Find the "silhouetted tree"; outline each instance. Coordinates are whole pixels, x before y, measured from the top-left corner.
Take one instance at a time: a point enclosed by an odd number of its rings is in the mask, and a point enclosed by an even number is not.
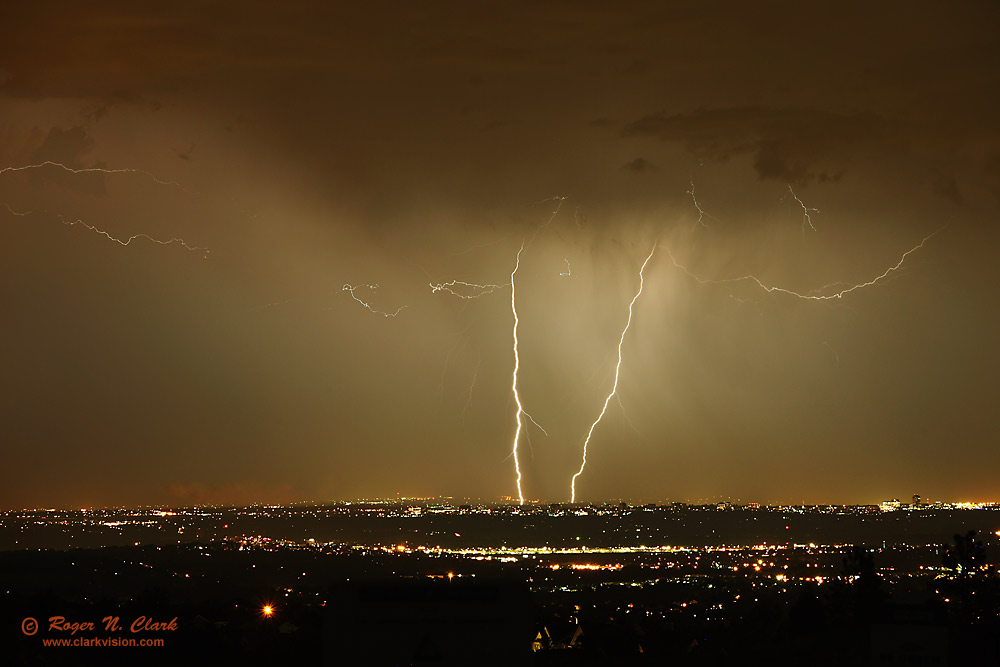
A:
[[[976,539],[976,531],[970,530],[964,535],[954,534],[954,544],[945,545],[941,563],[951,572],[951,576],[937,580],[935,586],[948,603],[949,615],[964,628],[962,632],[967,636],[961,641],[969,643],[969,651],[987,635],[995,635],[998,628],[998,617],[997,610],[1000,603],[1000,588],[995,577],[990,576],[986,568],[986,552],[983,543]]]
[[[946,545],[942,557],[942,563],[944,567],[950,570],[960,579],[964,578],[978,571],[980,564],[985,563],[985,548],[982,542],[974,538],[978,531],[970,530],[964,535],[954,534],[954,544]]]
[[[846,594],[846,603],[853,617],[859,621],[868,622],[876,615],[883,601],[882,578],[878,571],[875,560],[875,550],[858,545],[853,545],[848,553],[842,560],[844,577],[850,578],[851,582],[845,588],[841,588],[842,594]]]

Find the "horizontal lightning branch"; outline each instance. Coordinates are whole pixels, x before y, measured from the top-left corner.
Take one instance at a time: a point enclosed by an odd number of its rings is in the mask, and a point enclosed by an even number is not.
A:
[[[31,215],[35,213],[34,211],[16,211],[10,207],[10,205],[4,202],[3,205],[11,215],[22,217]]]
[[[133,241],[141,238],[157,244],[164,245],[178,244],[189,251],[201,251],[205,253],[206,259],[210,251],[207,247],[193,246],[189,244],[181,238],[174,237],[168,240],[159,239],[144,233],[132,235],[125,239],[118,238],[112,235],[108,232],[85,222],[79,219],[75,220],[66,220],[61,214],[57,216],[63,224],[69,226],[81,226],[95,233],[103,236],[123,246],[128,246]]]
[[[367,302],[357,296],[355,291],[364,288],[372,291],[376,290],[379,286],[378,284],[363,284],[355,286],[350,284],[346,284],[342,287],[342,291],[347,291],[354,300],[359,303],[371,312],[382,316],[386,318],[394,318],[398,316],[400,312],[406,308],[405,304],[393,312],[388,312],[379,310],[375,308]]]
[[[153,174],[145,170],[130,168],[119,168],[111,169],[98,167],[82,168],[73,168],[61,163],[53,161],[45,161],[40,163],[21,166],[0,168],[0,175],[10,172],[17,172],[42,169],[48,167],[52,167],[60,169],[68,173],[77,174],[97,173],[104,174],[139,174],[147,177],[159,184],[173,186],[186,190],[183,186],[176,182],[172,181],[167,181],[160,179]]]
[[[15,166],[0,168],[0,175],[8,173],[19,172],[49,168],[55,168],[71,174],[137,174],[142,175],[161,185],[176,187],[186,191],[183,186],[176,182],[162,180],[146,170],[130,168],[122,168],[110,169],[101,167],[73,168],[59,162],[51,161],[45,161],[39,163],[21,166]],[[68,220],[62,214],[57,214],[61,223],[67,226],[80,226],[123,246],[127,246],[137,239],[142,239],[161,245],[168,245],[177,244],[189,251],[195,252],[199,251],[204,252],[206,259],[210,250],[204,247],[192,245],[180,237],[173,237],[169,239],[160,239],[146,233],[135,234],[125,238],[116,237],[109,232],[94,225],[87,223],[80,219]],[[35,211],[20,212],[15,211],[8,205],[3,204],[12,215],[25,216],[39,213]]]
[[[500,289],[510,287],[510,284],[475,284],[456,280],[452,280],[447,282],[438,284],[429,283],[432,293],[445,292],[464,300],[476,299]]]
[[[882,273],[868,281],[852,284],[838,291],[827,294],[819,294],[812,292],[805,294],[781,287],[766,284],[752,274],[726,279],[703,279],[679,263],[668,249],[666,249],[674,265],[700,284],[723,284],[741,282],[751,282],[766,292],[771,293],[781,293],[801,299],[822,301],[827,300],[840,299],[853,292],[877,284],[902,267],[908,256],[920,249],[933,237],[945,228],[942,227],[923,238],[917,245],[903,253],[897,263],[889,267]],[[833,283],[837,285],[846,283]]]

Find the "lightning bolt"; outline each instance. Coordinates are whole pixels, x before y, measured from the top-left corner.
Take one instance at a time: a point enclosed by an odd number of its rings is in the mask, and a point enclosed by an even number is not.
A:
[[[473,392],[476,383],[481,362],[481,356],[477,356],[477,363],[474,370],[471,382],[469,386],[467,399],[462,411],[462,417],[464,423],[464,416],[470,405],[473,397]]]
[[[716,220],[714,217],[704,211],[696,198],[695,189],[693,178],[690,178],[690,188],[687,192],[691,197],[694,205],[699,215],[692,228],[692,231],[699,226],[709,230],[709,226],[704,221],[705,217]]]
[[[564,258],[564,261],[566,265],[566,272],[560,272],[559,276],[572,277],[571,267],[570,263],[568,259]]]
[[[519,463],[518,454],[518,447],[523,424],[521,417],[525,416],[547,435],[544,429],[528,414],[523,409],[518,390],[519,352],[518,347],[519,343],[517,334],[519,322],[516,306],[515,278],[520,265],[520,256],[525,248],[524,241],[517,252],[515,266],[510,276],[511,298],[511,307],[513,319],[512,337],[513,341],[514,366],[512,376],[512,390],[517,408],[515,414],[516,428],[512,446],[512,456],[515,467],[515,473],[519,504],[523,506],[524,500],[522,489],[522,474]],[[556,196],[539,202],[554,201],[559,202],[546,222],[536,230],[528,244],[529,246],[538,234],[548,226],[559,212],[566,197]]]
[[[537,228],[529,241],[527,245],[530,247],[536,237],[548,227],[561,210],[563,204],[567,197],[558,195],[541,200],[535,204],[539,204],[551,201],[557,201],[557,205],[545,223]],[[522,246],[522,251],[524,247]]]
[[[642,293],[644,284],[644,271],[656,250],[656,244],[651,251],[641,266],[639,274],[640,282],[639,287],[629,305],[627,321],[622,331],[618,345],[618,359],[615,370],[615,377],[612,389],[605,399],[601,412],[591,426],[584,441],[581,466],[571,480],[571,502],[575,502],[575,484],[577,479],[583,472],[586,466],[588,445],[594,430],[603,417],[612,398],[616,396],[617,387],[619,380],[620,367],[622,363],[622,346],[626,335],[631,323],[634,305]]]
[[[19,212],[12,209],[9,204],[3,202],[3,205],[11,215],[22,217],[34,214],[34,212],[32,211]]]
[[[0,169],[0,175],[10,172],[17,172],[40,169],[47,167],[55,167],[68,173],[77,174],[93,173],[110,174],[138,174],[146,176],[158,184],[172,186],[187,191],[181,184],[173,181],[164,181],[148,171],[132,168],[120,168],[110,169],[98,167],[82,168],[72,168],[62,163],[53,161],[45,161],[40,163],[30,165],[6,167]]]
[[[514,463],[519,504],[523,506],[524,500],[521,483],[522,477],[518,456],[518,448],[522,425],[521,416],[524,412],[518,390],[518,379],[519,363],[518,340],[517,334],[519,321],[516,306],[515,276],[519,268],[520,255],[524,248],[523,242],[517,253],[515,266],[511,274],[511,307],[513,318],[513,328],[512,332],[513,344],[514,366],[512,376],[512,390],[517,409],[515,413],[516,429],[512,446],[512,455]]]
[[[802,207],[803,211],[802,231],[804,236],[806,224],[814,231],[817,231],[815,225],[814,227],[810,213],[819,212],[819,208],[811,208],[806,206],[794,192],[790,184],[787,187],[789,192],[798,204]]]
[[[40,163],[21,166],[5,167],[0,170],[0,175],[7,173],[41,169],[48,167],[54,167],[72,174],[98,173],[105,174],[138,174],[148,177],[157,184],[176,187],[186,192],[191,192],[178,183],[160,179],[153,174],[145,170],[130,168],[122,168],[110,169],[97,167],[85,168],[72,168],[62,163],[53,161],[45,161]],[[209,248],[191,245],[183,239],[176,237],[166,240],[157,238],[145,233],[134,234],[124,239],[115,236],[107,231],[85,222],[81,219],[73,220],[67,220],[62,214],[57,214],[61,223],[67,226],[81,226],[123,246],[128,246],[133,241],[141,238],[160,245],[178,244],[190,251],[203,251],[207,259]],[[39,213],[35,211],[19,212],[13,210],[8,204],[3,204],[10,213],[17,216],[24,216]]]
[[[804,294],[785,288],[766,284],[751,274],[735,278],[723,279],[702,279],[678,262],[668,248],[667,251],[674,265],[701,284],[721,284],[741,282],[750,282],[756,285],[767,293],[782,293],[801,299],[822,301],[826,300],[841,299],[846,295],[858,290],[875,285],[902,267],[908,256],[922,248],[933,237],[946,228],[942,227],[923,238],[920,243],[903,253],[897,263],[889,267],[882,273],[867,281],[850,285],[844,289],[828,294],[817,294],[812,292]]]
[[[476,299],[504,288],[513,286],[512,282],[505,284],[479,284],[456,280],[452,280],[442,283],[429,283],[432,293],[445,292],[464,300]],[[559,213],[563,204],[567,197],[558,195],[540,200],[531,205],[536,205],[554,201],[558,204],[544,223],[536,228],[531,238],[526,244],[522,240],[522,244],[517,258],[523,250],[530,246],[539,233],[545,230]],[[569,261],[565,259],[567,266],[569,272]],[[559,275],[571,275],[568,273],[562,273]],[[483,245],[493,245],[493,243]]]
[[[406,305],[400,307],[394,312],[387,312],[378,310],[362,299],[355,294],[356,290],[364,288],[368,289],[372,291],[376,290],[380,286],[377,284],[361,284],[357,286],[346,284],[342,287],[342,291],[346,291],[350,293],[351,298],[359,303],[371,312],[382,316],[386,318],[394,318],[398,316],[400,312],[406,308]]]
[[[133,241],[137,239],[142,238],[154,243],[162,245],[170,245],[176,243],[180,245],[188,251],[203,251],[206,259],[210,251],[207,247],[193,246],[177,236],[167,240],[158,239],[149,235],[144,233],[134,234],[123,240],[110,234],[110,233],[95,226],[87,223],[79,219],[75,220],[66,220],[61,214],[57,214],[59,219],[64,225],[73,226],[79,225],[95,233],[103,236],[123,246],[128,246]]]
[[[449,293],[461,299],[466,300],[476,299],[500,289],[511,286],[508,284],[478,284],[455,280],[437,284],[429,283],[432,293],[436,293],[440,291]]]

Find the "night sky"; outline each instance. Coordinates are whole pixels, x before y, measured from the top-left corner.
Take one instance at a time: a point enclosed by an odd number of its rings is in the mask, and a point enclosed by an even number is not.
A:
[[[566,502],[585,436],[613,385],[618,343],[644,260],[656,245],[624,344],[617,396],[594,431],[576,499],[645,501],[871,502],[916,494],[941,500],[1000,500],[997,412],[1000,171],[1000,7],[994,2],[841,2],[808,10],[793,2],[440,2],[7,3],[0,10],[0,426],[4,455],[0,508],[299,501],[402,496],[517,497],[511,451],[515,425],[510,277],[523,242],[515,283],[519,321],[519,392],[524,408],[549,434],[529,425],[519,447],[525,498]],[[882,275],[931,234],[894,272],[839,299],[817,300],[762,288],[744,276],[806,296],[831,294]],[[453,280],[500,286],[476,299],[462,299],[429,286]]]

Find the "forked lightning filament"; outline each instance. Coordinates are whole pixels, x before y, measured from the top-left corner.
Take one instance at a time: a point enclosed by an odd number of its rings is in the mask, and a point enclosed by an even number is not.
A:
[[[587,453],[588,445],[594,430],[605,414],[611,399],[615,397],[619,380],[620,367],[622,363],[622,346],[626,335],[631,323],[634,305],[642,293],[644,284],[644,270],[655,252],[655,245],[643,263],[639,273],[640,283],[637,291],[629,305],[627,321],[622,331],[618,345],[618,359],[615,370],[615,376],[613,386],[605,400],[600,413],[589,429],[583,445],[582,460],[580,468],[573,476],[571,480],[571,502],[575,502],[575,483],[577,479],[583,472],[587,462]]]

